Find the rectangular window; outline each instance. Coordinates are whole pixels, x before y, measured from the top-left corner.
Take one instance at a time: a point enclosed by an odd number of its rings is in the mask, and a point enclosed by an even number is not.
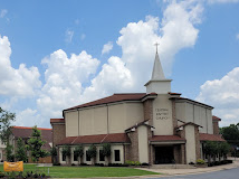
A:
[[[66,161],[66,154],[65,156],[62,152],[62,161]]]
[[[105,158],[103,154],[103,150],[100,150],[99,153],[100,153],[99,158],[100,156],[99,161],[105,161]]]
[[[115,157],[115,161],[120,161],[120,150],[114,150]]]
[[[88,151],[86,151],[86,161],[91,161],[91,159]]]
[[[78,158],[75,151],[74,152],[74,161],[78,161]]]

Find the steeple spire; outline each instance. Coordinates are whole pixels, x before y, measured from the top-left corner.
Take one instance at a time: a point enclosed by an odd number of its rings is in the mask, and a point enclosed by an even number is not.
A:
[[[155,80],[165,79],[165,78],[162,66],[160,60],[158,53],[158,46],[159,44],[157,43],[155,44],[156,48],[156,52],[155,57],[153,70],[152,74],[152,78],[150,79]]]
[[[151,93],[164,94],[169,94],[167,93],[171,91],[171,79],[166,79],[164,75],[163,69],[161,64],[158,52],[158,43],[155,44],[156,48],[156,51],[154,63],[152,75],[152,78],[145,84],[146,88],[146,90],[147,94]]]

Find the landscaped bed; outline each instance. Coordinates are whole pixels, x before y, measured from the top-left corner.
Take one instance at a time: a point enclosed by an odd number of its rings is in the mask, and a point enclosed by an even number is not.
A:
[[[91,166],[87,167],[67,167],[63,166],[43,167],[38,167],[37,168],[35,164],[24,164],[24,169],[23,176],[26,176],[26,172],[30,173],[29,172],[33,171],[33,173],[37,171],[41,174],[43,173],[48,176],[48,167],[49,169],[49,173],[51,178],[83,178],[102,177],[128,177],[133,176],[154,175],[158,175],[158,173],[136,169],[124,167],[95,167]],[[7,173],[1,171],[3,171],[3,165],[0,165],[0,171],[5,174]]]

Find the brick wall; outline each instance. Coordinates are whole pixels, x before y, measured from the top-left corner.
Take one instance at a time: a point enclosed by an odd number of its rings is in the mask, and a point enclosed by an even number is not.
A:
[[[56,146],[56,144],[66,137],[65,124],[66,123],[52,123],[53,139],[53,146]]]
[[[176,106],[175,108],[176,104],[175,106],[175,100],[172,100],[172,113],[173,125],[173,129],[174,129],[178,126],[177,120],[176,117]],[[174,132],[174,134],[176,134],[175,129]]]
[[[149,120],[149,125],[153,125],[153,100],[149,99],[149,100],[144,101],[143,106],[144,104],[144,118],[145,122],[147,120]]]
[[[194,130],[195,132],[195,138],[196,152],[196,160],[201,158],[200,144],[199,131],[199,127],[197,126],[196,125]]]
[[[138,143],[138,135],[137,128],[135,132],[132,132],[128,133],[128,137],[130,138],[131,142],[131,144],[130,145],[126,145],[125,148],[125,158],[126,162],[128,160],[135,161],[139,161]]]
[[[213,134],[218,135],[219,135],[219,125],[218,121],[213,121]]]

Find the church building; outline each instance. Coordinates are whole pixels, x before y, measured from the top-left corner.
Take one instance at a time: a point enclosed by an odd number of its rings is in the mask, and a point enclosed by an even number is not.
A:
[[[112,149],[110,160],[111,163],[124,163],[128,160],[133,161],[139,161],[140,163],[157,164],[166,164],[171,163],[184,164],[195,163],[197,159],[204,158],[203,149],[203,143],[206,141],[224,141],[219,134],[219,129],[218,125],[220,118],[212,115],[213,107],[194,100],[182,97],[180,93],[175,93],[171,92],[171,79],[166,79],[162,68],[157,49],[151,78],[145,85],[146,89],[146,93],[128,93],[114,94],[110,96],[63,110],[63,118],[57,119],[49,119],[53,129],[53,145],[57,147],[58,151],[58,159],[61,164],[66,164],[66,159],[61,152],[64,145],[70,145],[72,153],[71,158],[71,163],[79,163],[74,156],[74,148],[78,145],[82,144],[84,148],[83,162],[91,165],[91,160],[87,155],[87,150],[92,143],[97,147],[96,163],[101,163],[105,164],[105,159],[101,155],[102,144],[106,143],[110,143]]]

